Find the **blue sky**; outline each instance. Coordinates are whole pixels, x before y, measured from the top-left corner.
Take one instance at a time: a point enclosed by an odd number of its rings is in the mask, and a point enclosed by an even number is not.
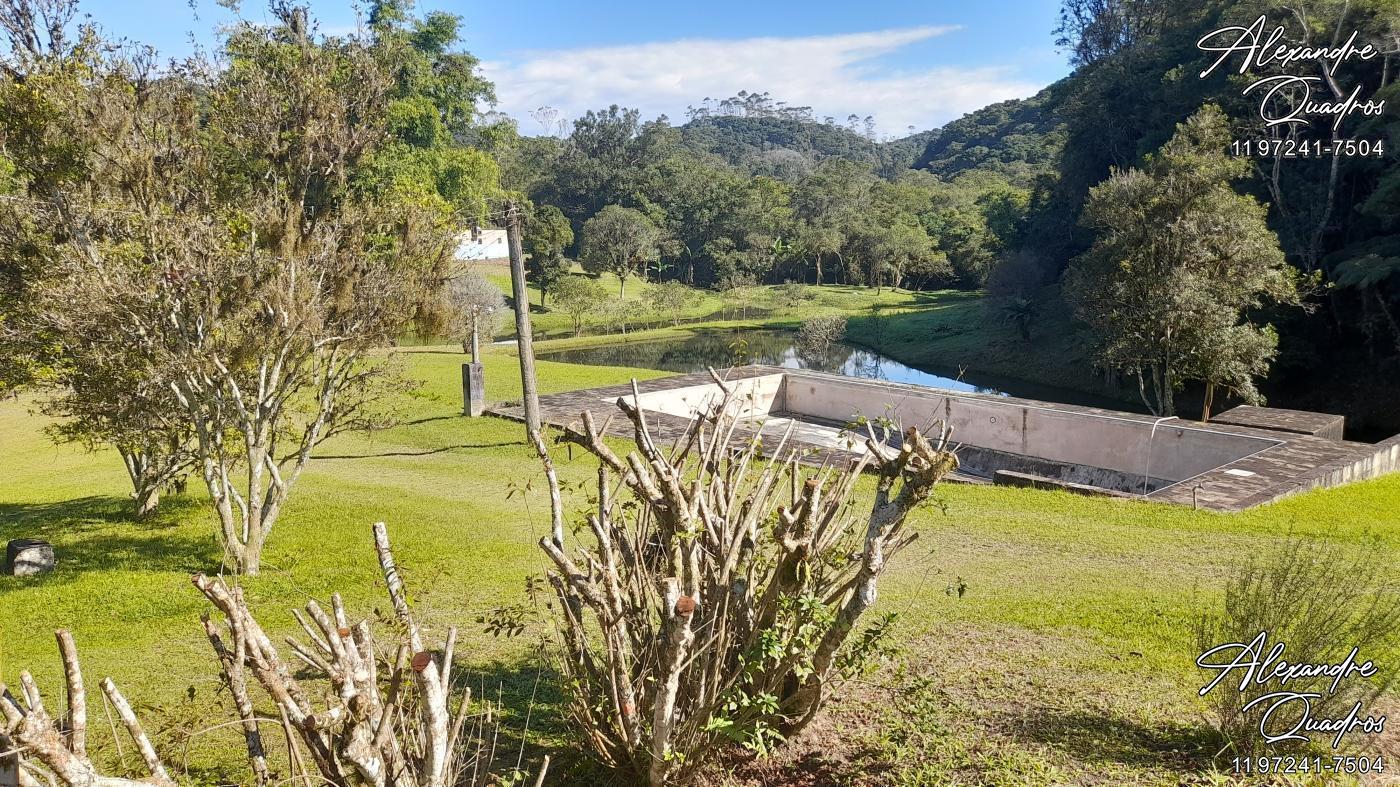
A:
[[[542,105],[556,107],[565,118],[612,102],[640,108],[647,117],[665,113],[678,120],[687,106],[707,96],[724,97],[742,90],[768,90],[775,99],[813,107],[818,116],[874,115],[882,134],[902,135],[908,127],[932,128],[988,103],[1031,94],[1069,71],[1051,41],[1059,0],[983,0],[979,2],[871,0],[859,3],[715,0],[704,3],[652,2],[617,0],[583,3],[554,0],[505,4],[449,0],[419,0],[418,11],[444,9],[464,18],[465,48],[477,55],[497,87],[501,110],[516,117],[527,134],[540,131],[528,112]],[[92,0],[82,6],[108,33],[154,44],[166,55],[188,54],[192,40],[209,41],[212,29],[231,15],[210,0],[152,0],[138,4]],[[315,1],[312,5],[324,31],[352,30],[358,17],[352,4]],[[260,2],[244,2],[242,15],[255,21],[265,16]]]

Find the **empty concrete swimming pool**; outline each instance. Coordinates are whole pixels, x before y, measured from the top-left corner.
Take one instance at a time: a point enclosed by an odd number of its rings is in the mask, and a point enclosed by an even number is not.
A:
[[[942,421],[951,427],[961,467],[954,480],[1064,489],[1082,493],[1131,497],[1233,512],[1302,491],[1375,476],[1400,468],[1400,436],[1378,444],[1344,441],[1341,416],[1244,406],[1221,414],[1210,425],[1101,409],[760,366],[746,366],[724,372],[743,402],[746,430],[769,437],[792,431],[791,441],[809,450],[813,460],[866,450],[846,427],[863,418],[925,428]],[[707,374],[690,374],[639,383],[640,403],[658,437],[678,436],[693,413],[719,392]],[[617,397],[633,395],[630,384],[541,397],[544,420],[558,426],[575,422],[586,409],[601,423],[616,410]],[[631,429],[625,419],[614,418],[610,430],[621,436]],[[519,407],[500,407],[497,414],[519,418]]]

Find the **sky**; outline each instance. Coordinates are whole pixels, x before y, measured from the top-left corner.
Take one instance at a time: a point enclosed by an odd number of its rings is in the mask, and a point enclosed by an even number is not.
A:
[[[880,134],[894,137],[938,126],[990,103],[1030,95],[1069,72],[1065,59],[1052,44],[1059,0],[864,0],[838,3],[831,0],[711,0],[701,3],[631,0],[529,0],[513,3],[448,0],[419,0],[417,11],[444,10],[463,17],[463,47],[481,59],[485,73],[496,85],[497,109],[516,118],[524,134],[544,131],[531,112],[547,105],[567,119],[613,103],[640,109],[645,119],[663,114],[683,123],[686,109],[708,97],[720,99],[748,89],[797,106],[811,106],[817,117],[873,116]],[[211,0],[151,0],[141,3],[89,0],[81,8],[110,35],[153,44],[165,55],[180,56],[213,39],[213,29],[234,17]],[[364,11],[353,4],[318,1],[311,6],[323,32],[353,31]],[[245,1],[239,13],[253,21],[265,19],[264,5]]]

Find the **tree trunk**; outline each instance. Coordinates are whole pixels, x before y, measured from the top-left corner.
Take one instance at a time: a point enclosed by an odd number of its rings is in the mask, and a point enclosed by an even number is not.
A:
[[[508,207],[506,224],[516,322],[517,345],[522,381],[522,396],[527,434],[527,439],[541,428],[533,349],[533,337],[529,312],[521,234],[519,207],[513,201]]]
[[[1161,411],[1161,416],[1166,417],[1175,416],[1174,389],[1174,376],[1169,366],[1163,369],[1162,375],[1161,388],[1159,396]]]
[[[171,460],[163,456],[155,456],[140,450],[130,450],[118,448],[133,488],[132,496],[135,507],[135,515],[137,519],[143,519],[154,513],[158,508],[161,487],[167,479],[166,473],[167,467]]]
[[[241,561],[242,573],[247,576],[257,576],[260,572],[260,562],[263,540],[260,535],[256,541],[251,540],[243,547]]]
[[[815,258],[815,270],[816,286],[822,286],[823,281],[822,256],[819,252]]]
[[[1204,423],[1209,422],[1216,386],[1213,382],[1208,381],[1206,382],[1201,421]]]
[[[155,513],[158,507],[160,498],[160,485],[152,485],[143,490],[137,490],[135,497],[137,519],[143,519]]]

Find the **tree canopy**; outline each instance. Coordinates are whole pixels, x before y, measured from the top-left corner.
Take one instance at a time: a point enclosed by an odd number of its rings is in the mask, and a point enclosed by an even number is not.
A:
[[[1249,163],[1227,153],[1229,123],[1219,107],[1208,105],[1179,125],[1176,134],[1139,169],[1122,170],[1091,190],[1083,219],[1098,235],[1093,247],[1072,264],[1065,281],[1079,316],[1095,330],[1099,363],[1137,377],[1144,402],[1156,415],[1175,415],[1174,395],[1187,379],[1226,388],[1252,403],[1261,402],[1254,379],[1265,374],[1276,352],[1277,336],[1269,326],[1257,326],[1245,317],[1267,301],[1290,303],[1298,301],[1294,271],[1287,265],[1276,234],[1266,226],[1266,208],[1253,197],[1237,193],[1231,184],[1247,174]]]

